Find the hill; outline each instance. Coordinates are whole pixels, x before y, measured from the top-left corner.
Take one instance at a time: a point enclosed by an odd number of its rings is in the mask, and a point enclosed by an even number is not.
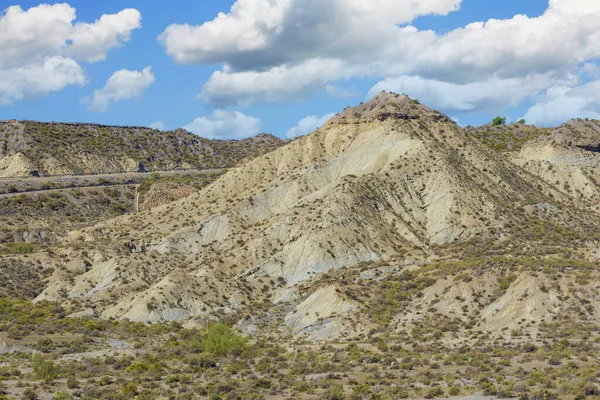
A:
[[[140,127],[107,126],[92,124],[60,123],[45,123],[30,121],[2,121],[0,125],[0,177],[36,175],[68,175],[102,173],[114,173],[138,171],[160,171],[220,168],[235,166],[242,161],[271,151],[284,143],[272,135],[264,134],[240,141],[228,140],[209,140],[180,129],[166,132]]]
[[[23,290],[5,291],[11,298],[0,303],[0,315],[14,326],[0,325],[13,347],[45,350],[76,384],[56,383],[78,397],[108,398],[117,391],[123,396],[225,398],[297,398],[301,399],[438,398],[476,393],[492,396],[531,398],[584,398],[600,394],[597,359],[600,355],[600,301],[597,295],[600,255],[600,170],[597,163],[597,122],[576,120],[550,131],[526,126],[461,128],[446,116],[404,95],[382,92],[366,103],[345,109],[316,131],[231,169],[215,180],[178,200],[159,200],[177,195],[177,185],[164,181],[142,189],[138,211],[71,231],[62,242],[45,249],[1,256],[0,268],[16,270],[0,276],[7,285],[19,285]],[[10,366],[26,372],[33,365],[16,357]],[[102,386],[87,380],[90,376],[104,375]],[[50,342],[35,342],[45,332]],[[35,276],[44,283],[26,285]],[[34,302],[13,299],[35,296]]]
[[[85,231],[73,233],[65,250],[71,257],[80,258],[81,250],[71,253],[72,246],[97,254],[98,263],[84,256],[81,261],[92,265],[87,273],[66,278],[60,269],[39,299],[103,301],[97,315],[143,321],[176,320],[194,318],[205,320],[213,309],[243,310],[250,303],[275,300],[282,296],[301,299],[297,287],[334,271],[397,259],[399,255],[421,252],[417,262],[435,261],[434,250],[458,243],[497,241],[508,248],[522,242],[517,228],[526,219],[579,236],[596,230],[598,219],[585,214],[593,209],[592,198],[579,199],[578,192],[567,192],[549,179],[519,166],[519,162],[487,148],[443,115],[402,96],[382,93],[371,101],[337,115],[321,129],[227,173],[215,183],[184,200],[154,210],[105,222]],[[345,330],[335,324],[321,325],[310,319],[289,323],[295,333],[308,332],[317,337],[337,337]],[[120,254],[122,248],[136,249],[131,253]],[[598,190],[591,179],[586,186]],[[582,190],[584,182],[572,190]]]

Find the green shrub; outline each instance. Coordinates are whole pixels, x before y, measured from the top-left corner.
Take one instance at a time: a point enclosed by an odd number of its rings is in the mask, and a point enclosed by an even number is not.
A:
[[[122,391],[123,395],[127,396],[127,398],[131,398],[135,397],[138,393],[138,389],[137,385],[133,382],[128,382],[124,387]]]
[[[440,398],[440,397],[444,396],[444,392],[439,385],[428,390],[425,396],[426,399],[431,399]]]
[[[30,254],[34,252],[35,250],[35,245],[31,243],[12,243],[7,247],[9,247],[9,251],[13,253],[24,254]]]
[[[72,400],[73,398],[70,394],[63,392],[59,392],[55,394],[53,400]]]
[[[38,400],[39,398],[35,391],[30,387],[29,387],[24,390],[22,398],[24,400]]]
[[[247,344],[247,339],[242,336],[235,334],[229,326],[221,323],[217,323],[209,326],[202,341],[201,345],[204,351],[217,356],[238,355],[243,351]]]
[[[32,366],[34,374],[45,383],[53,382],[58,376],[54,363],[50,360],[46,360],[42,358],[40,354],[35,354],[32,359]]]
[[[492,126],[497,126],[506,125],[506,117],[502,117],[498,116],[492,120]]]
[[[338,384],[333,384],[327,392],[325,396],[325,399],[330,400],[344,400],[345,398],[343,389],[342,385]]]

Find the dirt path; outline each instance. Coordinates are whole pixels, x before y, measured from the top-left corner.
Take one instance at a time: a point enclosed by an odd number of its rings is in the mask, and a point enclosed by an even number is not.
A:
[[[22,194],[27,194],[39,192],[49,193],[67,190],[72,190],[73,188],[84,189],[112,186],[139,184],[145,179],[156,173],[162,177],[166,176],[181,175],[210,174],[214,174],[223,171],[223,169],[207,169],[203,170],[165,171],[158,171],[142,173],[131,173],[88,175],[55,176],[43,177],[20,177],[0,178],[0,190],[6,191],[9,186],[13,185],[17,188],[18,192],[0,194],[0,199],[13,197]],[[42,185],[52,185],[47,188],[43,188]],[[54,188],[51,186],[59,186]]]
[[[205,169],[199,170],[195,169],[185,170],[156,171],[148,172],[135,172],[113,173],[100,174],[78,175],[60,175],[36,177],[0,177],[0,183],[26,182],[35,183],[40,183],[65,181],[77,179],[97,180],[102,178],[107,179],[111,178],[116,179],[121,179],[131,177],[148,177],[156,173],[163,175],[176,175],[200,173],[213,173],[221,171],[224,169],[214,168],[216,169]]]

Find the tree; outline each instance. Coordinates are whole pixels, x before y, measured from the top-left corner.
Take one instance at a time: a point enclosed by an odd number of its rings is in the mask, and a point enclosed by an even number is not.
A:
[[[498,116],[492,120],[492,126],[495,126],[506,125],[506,117],[502,117]]]
[[[526,124],[526,120],[525,119],[521,119],[517,122],[520,124],[524,125]]]
[[[227,325],[221,323],[217,323],[209,326],[201,343],[201,347],[206,352],[218,356],[226,356],[230,354],[240,354],[246,346],[247,340],[245,337],[238,335]]]

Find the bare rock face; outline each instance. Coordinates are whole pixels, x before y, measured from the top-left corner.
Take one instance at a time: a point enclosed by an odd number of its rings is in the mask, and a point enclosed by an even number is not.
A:
[[[35,168],[32,162],[25,157],[22,153],[17,153],[13,155],[8,155],[0,159],[0,177],[28,176],[33,169]]]
[[[295,335],[308,337],[313,340],[329,340],[337,338],[350,327],[345,326],[342,318],[357,310],[359,306],[356,302],[346,299],[338,293],[337,287],[333,285],[328,287],[322,288],[316,291],[300,304],[291,312],[285,317],[285,324]]]

